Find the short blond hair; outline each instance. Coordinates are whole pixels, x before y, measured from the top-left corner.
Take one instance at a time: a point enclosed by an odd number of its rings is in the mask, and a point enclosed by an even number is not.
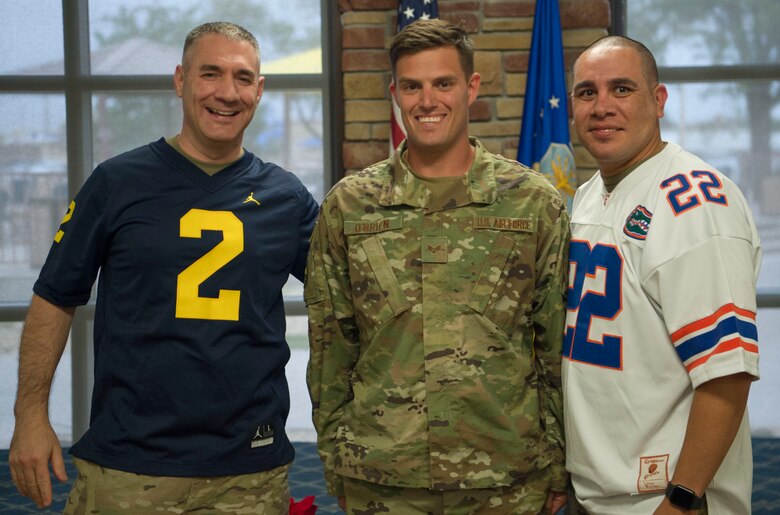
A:
[[[474,46],[473,42],[464,28],[440,19],[419,19],[402,29],[394,38],[391,44],[389,54],[394,78],[396,74],[396,63],[400,57],[425,50],[443,47],[454,47],[458,52],[461,64],[467,78],[474,73]]]

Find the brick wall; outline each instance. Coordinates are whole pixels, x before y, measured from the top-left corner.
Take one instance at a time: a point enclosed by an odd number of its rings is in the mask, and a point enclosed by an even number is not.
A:
[[[471,34],[476,46],[475,67],[482,77],[480,92],[470,111],[470,134],[479,137],[490,151],[515,159],[523,109],[523,98],[532,32],[535,0],[438,0],[440,17],[463,25]],[[387,157],[389,152],[390,83],[390,69],[387,47],[396,30],[397,0],[338,0],[341,17],[343,89],[344,101],[343,163],[346,173],[365,167]],[[578,55],[589,43],[606,34],[610,21],[609,0],[560,0],[560,6],[566,67],[570,78],[571,66]],[[595,170],[595,164],[589,154],[574,141],[579,181],[585,181]]]

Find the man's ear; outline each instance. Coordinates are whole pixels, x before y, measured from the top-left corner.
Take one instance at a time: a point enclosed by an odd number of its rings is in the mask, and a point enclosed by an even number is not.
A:
[[[183,66],[180,64],[176,66],[174,76],[174,80],[173,78],[175,90],[177,97],[181,98],[183,93],[184,73]]]
[[[265,78],[264,76],[260,76],[258,79],[258,87],[256,101],[259,104],[261,98],[264,90],[264,86]]]
[[[476,99],[478,95],[481,82],[481,75],[475,71],[468,80],[468,96],[469,94],[468,105],[470,106]]]
[[[660,120],[664,115],[664,110],[665,104],[668,98],[668,92],[666,86],[663,84],[658,84],[654,90],[654,95],[657,107],[657,115]]]

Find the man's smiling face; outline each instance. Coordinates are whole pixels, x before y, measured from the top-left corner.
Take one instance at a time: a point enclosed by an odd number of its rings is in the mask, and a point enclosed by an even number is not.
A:
[[[184,117],[181,138],[182,147],[196,158],[212,161],[216,156],[232,155],[240,152],[244,131],[252,119],[262,94],[264,78],[260,76],[257,52],[249,42],[233,40],[218,34],[208,34],[194,43],[185,56],[183,64],[177,67],[174,78],[177,93],[182,99]]]
[[[580,141],[596,160],[603,176],[616,175],[657,152],[662,147],[659,120],[663,115],[667,92],[662,84],[652,83],[643,72],[643,65],[639,53],[632,48],[611,46],[603,46],[589,49],[575,62],[572,98],[574,126]]]
[[[477,96],[480,80],[479,74],[474,73],[468,78],[462,66],[458,51],[454,47],[444,46],[405,55],[399,58],[395,67],[395,79],[391,86],[391,90],[401,111],[403,122],[407,132],[409,152],[429,152],[441,154],[458,145],[468,145],[468,127],[469,107]]]

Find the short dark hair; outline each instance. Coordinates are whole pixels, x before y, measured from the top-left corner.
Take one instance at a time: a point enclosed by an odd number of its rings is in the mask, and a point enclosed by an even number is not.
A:
[[[250,43],[256,51],[258,59],[258,70],[260,62],[260,52],[259,45],[255,37],[249,31],[238,25],[230,22],[220,21],[204,23],[191,30],[187,36],[184,43],[182,58],[182,64],[185,64],[188,51],[195,42],[206,35],[213,34],[220,35],[236,41],[245,41]]]
[[[454,47],[458,52],[462,67],[468,79],[474,72],[474,46],[473,42],[464,28],[440,19],[419,19],[402,29],[394,38],[391,44],[389,52],[393,75],[395,78],[396,70],[396,64],[400,57],[425,50],[448,46]]]
[[[622,48],[630,48],[636,51],[640,58],[644,77],[651,86],[655,86],[659,81],[658,67],[655,58],[652,53],[643,43],[625,36],[614,35],[612,36],[606,36],[599,39],[587,47],[583,53],[587,53],[591,49],[603,47]]]

